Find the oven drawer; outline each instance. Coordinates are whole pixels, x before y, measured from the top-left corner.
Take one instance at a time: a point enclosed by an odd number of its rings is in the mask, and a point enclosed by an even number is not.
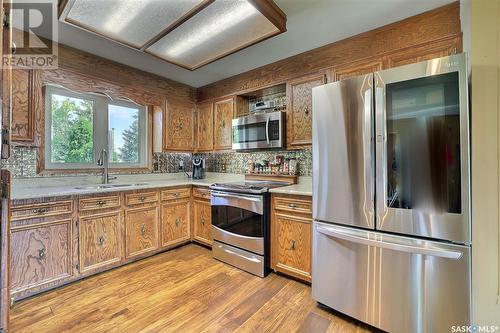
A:
[[[265,261],[263,256],[248,252],[232,246],[214,241],[212,248],[212,253],[213,257],[224,262],[256,275],[262,277],[264,277],[266,273],[265,266]]]
[[[233,245],[252,252],[262,255],[264,254],[264,237],[253,237],[245,236],[229,232],[217,227],[217,226],[212,225],[212,238],[221,242]]]

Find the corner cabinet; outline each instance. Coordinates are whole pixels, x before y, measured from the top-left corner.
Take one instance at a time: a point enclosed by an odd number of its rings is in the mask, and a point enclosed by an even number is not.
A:
[[[213,105],[210,101],[209,103],[202,103],[197,106],[197,117],[196,121],[197,125],[195,150],[200,152],[205,151],[209,151],[213,150],[214,125],[213,110]]]
[[[271,267],[277,272],[308,282],[312,281],[311,270],[312,238],[312,204],[311,197],[276,195],[272,194],[271,240]]]
[[[232,148],[232,122],[234,111],[234,99],[232,98],[216,101],[214,104],[214,150],[228,150]]]
[[[305,146],[310,146],[312,142],[312,88],[321,85],[325,83],[325,74],[316,74],[307,76],[292,80],[287,82],[287,97],[288,101],[287,110],[287,145],[289,149],[303,148]]]
[[[165,150],[172,151],[193,151],[194,145],[194,124],[195,108],[196,108],[195,104],[183,101],[168,100],[166,108],[165,127],[166,129]]]

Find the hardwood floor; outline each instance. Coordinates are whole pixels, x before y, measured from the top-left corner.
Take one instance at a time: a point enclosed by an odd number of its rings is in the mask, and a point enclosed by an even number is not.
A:
[[[123,267],[112,270],[15,304],[11,312],[11,332],[224,332],[369,332],[369,328],[336,315],[318,306],[311,296],[310,286],[272,273],[264,279],[254,276],[213,259],[209,250],[197,245],[191,244]]]

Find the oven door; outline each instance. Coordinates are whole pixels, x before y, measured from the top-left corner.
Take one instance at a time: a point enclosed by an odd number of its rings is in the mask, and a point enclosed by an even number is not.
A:
[[[261,195],[256,195],[213,191],[211,192],[212,226],[212,236],[214,240],[240,248],[258,254],[263,255],[265,246],[264,239],[265,226],[264,205],[264,197]]]
[[[232,149],[239,150],[265,148],[282,148],[284,145],[284,121],[285,117],[283,112],[273,112],[271,113],[267,113],[247,116],[233,119],[232,126]]]

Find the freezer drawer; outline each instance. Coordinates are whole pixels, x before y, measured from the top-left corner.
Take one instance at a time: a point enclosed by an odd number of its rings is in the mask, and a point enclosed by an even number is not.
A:
[[[352,317],[389,332],[449,332],[452,325],[470,325],[470,247],[383,234],[314,221],[313,228],[313,268],[312,294],[317,301]]]

